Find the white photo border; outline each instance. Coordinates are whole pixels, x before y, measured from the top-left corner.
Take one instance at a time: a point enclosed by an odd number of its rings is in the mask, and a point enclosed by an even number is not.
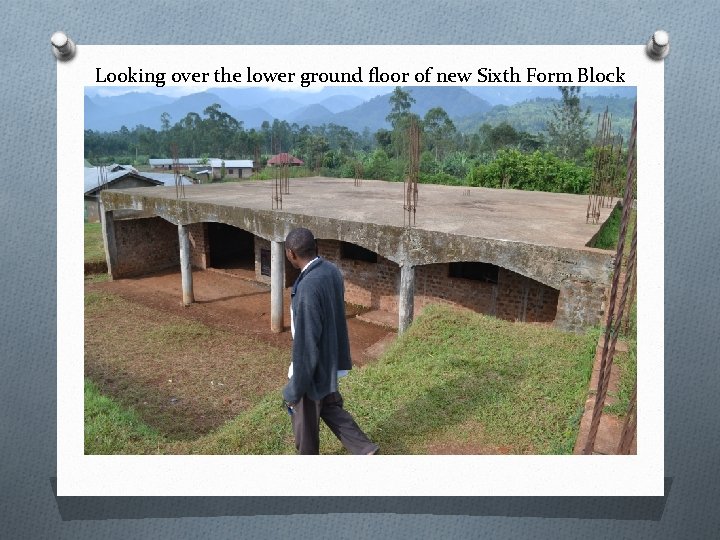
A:
[[[664,63],[648,59],[644,45],[572,46],[535,45],[491,46],[342,46],[133,46],[79,45],[75,59],[57,65],[57,408],[57,494],[61,496],[289,496],[345,495],[366,496],[660,496],[664,495],[664,93]],[[546,73],[577,72],[579,67],[594,67],[597,72],[625,72],[625,86],[637,86],[638,128],[638,312],[638,360],[637,455],[627,456],[280,456],[104,456],[84,455],[83,350],[83,215],[78,186],[82,185],[83,125],[83,99],[85,86],[100,86],[97,72],[126,72],[129,66],[148,72],[211,72],[223,65],[227,71],[241,72],[249,66],[255,71],[352,72],[362,65],[364,74],[376,65],[386,72],[424,73],[428,66],[443,72],[476,72],[481,66],[500,72],[511,66],[523,77],[529,66]],[[166,86],[195,86],[191,83],[166,81]],[[574,82],[579,85],[611,86],[615,84]],[[288,89],[299,89],[298,83],[276,85]],[[533,86],[526,80],[506,86]],[[412,80],[402,86],[421,86]],[[373,86],[365,80],[357,86]],[[212,82],[200,86],[223,86]],[[422,85],[440,86],[434,81]]]

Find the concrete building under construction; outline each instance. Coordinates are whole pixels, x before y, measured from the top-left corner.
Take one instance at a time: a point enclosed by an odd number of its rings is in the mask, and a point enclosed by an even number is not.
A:
[[[421,308],[430,303],[449,303],[510,320],[552,323],[562,329],[576,331],[600,323],[612,272],[613,252],[588,247],[611,211],[604,207],[599,224],[586,223],[588,196],[420,184],[414,225],[408,227],[403,208],[403,184],[369,180],[357,185],[352,179],[314,178],[295,179],[280,209],[272,207],[272,183],[259,181],[185,186],[184,197],[178,197],[175,188],[163,187],[105,190],[101,195],[104,236],[108,268],[112,278],[131,277],[180,265],[184,304],[193,302],[192,270],[231,265],[244,268],[259,281],[271,284],[271,323],[274,331],[282,331],[284,289],[293,283],[296,272],[285,259],[283,239],[291,229],[300,226],[311,229],[318,240],[319,253],[339,266],[346,279],[346,301],[393,314],[402,332]]]

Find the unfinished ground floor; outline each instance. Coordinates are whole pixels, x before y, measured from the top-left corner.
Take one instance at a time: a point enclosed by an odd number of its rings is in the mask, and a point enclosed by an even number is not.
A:
[[[414,309],[416,314],[429,304],[440,303],[460,306],[508,320],[528,322],[554,322],[557,315],[559,291],[535,280],[493,264],[474,261],[420,265],[414,267]],[[318,239],[318,254],[340,267],[345,279],[346,302],[374,310],[379,310],[399,315],[401,268],[398,264],[358,245],[343,241]],[[199,223],[188,226],[191,267],[198,269],[224,269],[270,286],[272,271],[271,242],[238,228],[218,223]],[[180,263],[179,238],[177,227],[161,218],[145,218],[129,220],[118,220],[114,223],[119,263],[114,270],[114,277],[130,277],[178,267]],[[291,286],[298,273],[283,256],[280,261],[284,288]]]
[[[445,186],[421,186],[425,216],[417,219],[414,227],[405,227],[402,213],[395,212],[397,184],[365,181],[360,189],[341,179],[302,179],[286,198],[283,210],[267,208],[268,183],[254,182],[213,186],[188,186],[184,200],[161,188],[105,191],[102,198],[103,227],[109,271],[114,278],[133,276],[179,266],[182,274],[184,304],[193,303],[192,268],[232,268],[271,286],[271,327],[282,332],[283,291],[292,284],[298,274],[285,259],[283,239],[292,227],[309,227],[317,237],[319,254],[336,264],[345,276],[347,302],[396,315],[397,325],[402,332],[416,313],[430,303],[448,303],[510,320],[553,323],[560,328],[575,331],[600,323],[612,267],[612,253],[586,247],[601,226],[584,223],[586,198],[581,196],[482,189],[462,190]],[[134,219],[126,219],[128,209],[136,212]]]

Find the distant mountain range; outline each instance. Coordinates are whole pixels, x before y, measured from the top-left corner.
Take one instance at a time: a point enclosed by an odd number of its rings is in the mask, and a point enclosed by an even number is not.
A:
[[[317,92],[287,91],[274,91],[264,88],[236,88],[226,87],[190,94],[177,98],[146,92],[132,92],[111,97],[85,96],[85,128],[97,131],[116,131],[125,126],[130,129],[141,124],[154,129],[161,129],[161,113],[167,112],[173,125],[192,111],[202,116],[205,108],[215,103],[219,104],[222,110],[242,122],[245,129],[259,128],[265,120],[271,123],[276,119],[311,126],[334,123],[359,132],[367,128],[371,131],[389,127],[386,118],[390,110],[389,97],[393,87],[326,87]],[[473,131],[480,122],[507,117],[506,109],[530,100],[540,102],[560,99],[558,87],[466,87],[444,86],[440,87],[406,87],[415,101],[410,109],[421,117],[432,107],[442,107],[462,131]],[[602,96],[602,103],[619,99],[624,113],[626,103],[635,100],[635,87],[589,87],[582,90],[590,102],[593,96]]]

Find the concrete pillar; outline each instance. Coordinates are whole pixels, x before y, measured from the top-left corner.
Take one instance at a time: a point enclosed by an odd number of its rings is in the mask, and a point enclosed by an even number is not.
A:
[[[191,260],[190,243],[188,229],[187,225],[178,224],[180,260],[182,287],[182,299],[184,307],[194,303],[194,297],[192,275]]]
[[[117,254],[117,249],[115,233],[113,211],[105,211],[104,204],[100,200],[99,205],[99,217],[101,221],[102,234],[108,272],[112,279],[117,278],[118,265]]]
[[[284,242],[271,241],[271,331],[275,333],[279,333],[283,331],[283,297],[285,278],[285,255]]]
[[[398,310],[399,314],[399,324],[398,329],[399,333],[403,333],[410,325],[413,319],[414,313],[414,300],[415,278],[415,267],[408,264],[401,266],[400,285]]]

